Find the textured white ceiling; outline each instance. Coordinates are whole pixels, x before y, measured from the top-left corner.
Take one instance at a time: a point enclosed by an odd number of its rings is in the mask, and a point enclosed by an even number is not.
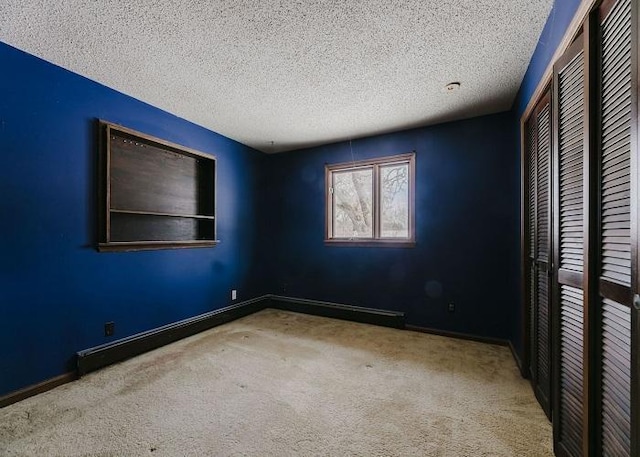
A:
[[[323,0],[197,0],[0,0],[0,40],[16,47],[262,151],[277,152],[507,110],[512,103],[554,0],[373,0],[367,1]],[[442,87],[455,80],[463,84],[457,93],[445,94]]]

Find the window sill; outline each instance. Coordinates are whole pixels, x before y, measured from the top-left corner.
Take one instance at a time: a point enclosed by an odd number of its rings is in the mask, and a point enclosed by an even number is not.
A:
[[[415,247],[416,243],[414,240],[376,240],[370,239],[366,240],[344,239],[325,239],[324,241],[325,245],[330,246],[359,247],[372,247],[395,248],[411,248]]]

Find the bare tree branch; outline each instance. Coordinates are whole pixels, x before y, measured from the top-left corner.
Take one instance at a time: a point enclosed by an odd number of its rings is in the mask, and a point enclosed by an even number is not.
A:
[[[365,193],[363,184],[360,179],[356,175],[356,173],[351,173],[351,178],[354,185],[360,206],[364,223],[366,227],[370,227],[371,218],[370,217],[371,210],[369,207],[367,199],[365,197]]]

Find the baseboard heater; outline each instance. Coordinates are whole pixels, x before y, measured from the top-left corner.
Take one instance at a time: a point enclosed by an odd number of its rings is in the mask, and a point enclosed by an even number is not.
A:
[[[109,365],[132,357],[220,325],[248,315],[264,309],[265,296],[250,300],[173,323],[108,343],[81,351],[77,353],[77,368],[79,376]]]
[[[395,328],[405,328],[405,316],[403,312],[381,310],[312,300],[272,295],[266,295],[183,320],[78,352],[77,357],[77,374],[81,376],[98,369],[124,360],[209,329],[268,308],[272,308],[353,321]]]
[[[377,309],[341,304],[320,301],[274,295],[270,295],[267,307],[290,311],[358,322],[401,329],[405,328],[405,316],[404,312]]]

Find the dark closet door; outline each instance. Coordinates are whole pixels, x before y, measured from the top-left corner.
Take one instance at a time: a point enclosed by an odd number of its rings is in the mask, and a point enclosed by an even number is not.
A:
[[[550,314],[551,228],[551,114],[550,93],[547,92],[536,107],[527,124],[527,164],[528,184],[527,188],[528,222],[528,291],[527,295],[528,307],[528,322],[529,371],[536,396],[548,417],[551,418],[551,347]]]
[[[639,0],[603,0],[591,12],[580,34],[562,57],[554,64],[552,114],[548,111],[549,95],[545,96],[525,125],[527,160],[523,162],[527,179],[525,205],[528,224],[524,225],[523,251],[527,260],[525,284],[530,325],[526,327],[530,371],[536,395],[545,409],[545,395],[552,391],[554,446],[557,456],[604,457],[640,457],[640,277],[638,273],[640,245],[640,188],[638,92],[640,88],[638,30]],[[551,290],[553,364],[550,368],[544,361],[548,336],[549,290]],[[551,195],[553,203],[553,237],[548,236],[550,217],[546,203]],[[553,144],[553,165],[548,165],[544,151]],[[553,374],[552,389],[545,389],[545,375]],[[550,169],[554,171],[552,191],[545,180]],[[550,118],[553,122],[551,138],[543,124]],[[550,246],[554,248],[552,262],[545,254]]]
[[[599,247],[598,330],[597,334],[599,363],[598,378],[594,381],[599,384],[597,404],[597,454],[605,456],[630,456],[632,447],[631,387],[632,377],[632,319],[633,299],[637,275],[633,266],[637,239],[637,235],[632,235],[632,220],[637,220],[637,189],[634,185],[637,149],[632,147],[632,111],[636,112],[637,86],[632,85],[632,3],[638,0],[605,1],[598,11],[599,27],[598,106],[599,130],[598,138],[599,172],[598,192],[599,202]]]
[[[635,250],[632,254],[632,280],[634,287],[634,296],[632,313],[631,384],[631,403],[632,407],[631,416],[631,455],[640,456],[640,295],[640,274],[638,274],[640,245],[640,210],[639,206],[640,196],[640,166],[639,162],[640,146],[640,13],[640,6],[637,1],[631,3],[631,47],[632,51],[631,86],[631,157],[632,183],[631,188],[632,204],[632,240]]]
[[[584,456],[583,440],[585,436],[584,395],[584,371],[583,356],[585,349],[585,293],[584,286],[585,264],[585,245],[587,221],[585,176],[587,139],[585,125],[586,90],[585,79],[585,54],[581,35],[554,66],[554,161],[556,166],[554,212],[555,216],[554,235],[555,244],[554,255],[555,277],[557,284],[554,295],[554,361],[555,373],[554,420],[554,439],[557,455]]]

